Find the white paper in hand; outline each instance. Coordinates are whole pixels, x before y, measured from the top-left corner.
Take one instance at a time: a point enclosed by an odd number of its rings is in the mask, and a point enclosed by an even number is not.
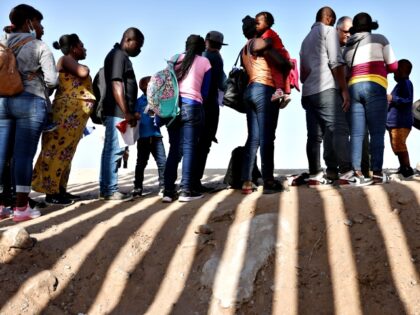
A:
[[[126,121],[123,121],[115,127],[119,130],[118,135],[118,139],[120,147],[130,146],[131,145],[135,144],[139,137],[139,122],[137,123],[135,127],[131,127]]]

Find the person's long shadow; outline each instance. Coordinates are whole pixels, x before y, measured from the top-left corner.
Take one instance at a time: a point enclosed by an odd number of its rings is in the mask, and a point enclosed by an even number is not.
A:
[[[45,230],[54,225],[58,225],[64,222],[69,221],[81,215],[81,214],[85,214],[95,210],[104,205],[104,201],[94,200],[81,200],[70,206],[49,206],[40,210],[42,215],[39,219],[28,222],[26,229],[30,234],[39,233]],[[3,221],[0,225],[0,229],[1,228],[9,227],[17,225],[11,219]],[[46,216],[51,213],[53,214],[46,219]],[[83,213],[79,212],[83,210]]]
[[[42,216],[44,216],[57,211],[61,211],[62,214],[52,216],[52,217],[47,220],[43,218],[33,221],[34,223],[29,225],[28,230],[31,233],[36,233],[40,230],[48,227],[48,225],[55,224],[69,220],[76,216],[80,214],[80,213],[78,208],[83,206],[84,213],[95,209],[103,203],[98,200],[92,199],[84,199],[91,195],[90,191],[84,189],[80,192],[82,192],[81,199],[76,202],[72,205],[68,206],[56,205],[52,205],[45,208],[40,209]],[[16,225],[11,218],[6,220],[2,220],[0,223],[0,229]]]
[[[206,200],[200,199],[200,201],[194,201],[185,204],[180,208],[172,213],[162,226],[158,233],[154,238],[146,253],[136,265],[121,295],[121,298],[118,303],[109,313],[112,314],[144,314],[152,304],[155,299],[164,278],[168,270],[169,265],[177,248],[184,236],[188,227],[194,218],[197,208]],[[215,196],[209,194],[207,198],[212,198]],[[147,270],[142,266],[148,266]]]
[[[78,208],[83,206],[84,213],[94,210],[103,203],[97,199],[98,193],[98,186],[97,182],[89,182],[80,185],[78,184],[73,184],[68,186],[68,191],[81,197],[81,199],[76,201],[74,205],[67,206],[57,205],[53,205],[40,209],[42,216],[47,215],[53,212],[59,211],[64,209],[70,211],[63,211],[62,214],[53,216],[49,219],[45,221],[43,220],[39,223],[35,224],[31,224],[27,231],[30,233],[36,233],[49,227],[49,225],[56,225],[71,219],[79,214],[77,207]],[[11,218],[9,219],[0,221],[0,229],[15,225]],[[122,181],[121,186],[128,184]],[[36,194],[34,195],[38,196],[41,194]],[[36,199],[40,202],[39,198]]]
[[[92,194],[96,192],[97,194],[98,190],[98,182],[86,182],[88,183],[78,184],[73,184],[68,186],[68,191],[72,193],[73,194],[81,194],[88,195]]]
[[[298,289],[298,314],[332,314],[336,313],[334,306],[334,298],[331,275],[331,268],[329,260],[329,249],[327,236],[328,228],[325,213],[325,204],[318,190],[301,186],[298,190],[298,207],[299,211],[297,220],[298,224],[298,242],[297,246],[298,254],[298,277],[297,281]]]
[[[115,204],[106,209],[102,210],[98,215],[96,215],[89,220],[81,221],[77,223],[77,229],[68,228],[61,231],[55,235],[38,242],[31,251],[22,252],[8,263],[8,273],[16,275],[17,282],[9,281],[7,286],[0,296],[0,309],[8,300],[12,298],[21,285],[28,279],[36,275],[45,270],[51,269],[62,257],[66,250],[77,244],[83,236],[88,234],[98,224],[104,221],[110,220],[121,212],[121,205]],[[161,209],[155,206],[139,212],[138,216],[147,217]],[[32,265],[28,266],[28,261],[31,262],[31,257],[42,257],[42,264],[38,265]],[[36,230],[41,231],[42,225],[36,225]],[[93,211],[96,205],[91,205]],[[28,230],[32,229],[29,225]],[[61,220],[59,222],[66,222]],[[74,216],[76,214],[70,214]]]
[[[280,194],[262,195],[257,202],[256,208],[250,220],[250,224],[247,243],[247,247],[245,252],[242,269],[239,274],[241,277],[245,275],[250,275],[247,269],[246,261],[251,261],[257,259],[253,256],[260,253],[255,251],[256,245],[259,242],[258,251],[263,251],[267,249],[262,248],[266,242],[270,242],[269,238],[273,237],[273,253],[268,258],[266,262],[268,267],[259,270],[256,278],[251,280],[254,284],[254,290],[252,298],[252,303],[247,303],[241,306],[241,311],[247,314],[257,314],[259,309],[263,309],[272,313],[272,309],[274,298],[274,290],[270,289],[274,286],[275,276],[275,268],[276,256],[280,254],[276,250],[276,244],[279,238],[278,219],[281,213],[280,204]],[[256,219],[257,215],[268,213],[276,214],[273,219],[273,225],[272,229],[273,235],[266,237],[266,239],[261,239],[261,235],[256,233],[261,226]],[[241,290],[238,286],[237,290],[236,301],[241,301],[242,294]],[[264,203],[264,209],[258,205]],[[286,191],[281,194],[286,194]]]
[[[360,305],[364,314],[383,314],[388,313],[391,309],[393,314],[405,314],[405,309],[394,282],[390,266],[390,258],[386,250],[386,246],[384,238],[372,209],[376,205],[371,205],[363,189],[354,187],[347,189],[339,189],[338,191],[343,201],[345,214],[352,224],[350,230],[350,239],[356,267],[359,290]],[[378,187],[366,187],[366,189],[375,189]],[[386,299],[382,298],[386,295]]]
[[[73,183],[68,185],[67,187],[69,191],[70,192],[74,194],[80,194],[89,195],[94,194],[92,193],[98,194],[99,184],[97,180],[93,181],[89,181],[81,183],[83,184],[77,183]],[[134,179],[134,174],[135,173],[131,172],[123,175],[119,175],[119,185],[123,187],[124,186],[131,186]],[[144,176],[144,180],[147,181],[152,178],[152,179],[156,177],[157,178],[158,177],[151,174],[150,173],[149,169]]]
[[[204,265],[210,257],[216,256],[221,257],[226,249],[228,235],[235,218],[241,210],[241,203],[244,199],[245,195],[241,195],[240,191],[236,191],[225,200],[220,205],[209,217],[205,224],[212,226],[217,230],[217,235],[214,234],[216,246],[207,246],[203,248],[197,247],[194,255],[193,262],[191,266],[191,270],[185,283],[184,288],[177,301],[173,306],[171,314],[187,314],[193,312],[197,312],[203,314],[208,312],[213,295],[214,282],[216,277],[216,270],[218,270],[220,265],[220,259],[214,261],[213,269],[215,272],[209,276],[206,281],[208,286],[207,288],[200,290],[200,299],[197,299],[197,287],[202,287],[199,279]]]
[[[410,255],[415,266],[418,278],[420,278],[420,255],[419,251],[420,247],[420,207],[415,192],[407,185],[393,181],[392,184],[382,186],[387,193],[389,202],[392,208],[395,209],[395,215],[399,215],[399,219],[405,232],[404,237],[406,239],[408,247],[410,251]],[[417,189],[420,190],[420,182],[416,181]]]
[[[87,313],[89,309],[93,308],[95,300],[106,279],[106,277],[110,270],[110,267],[117,255],[130,239],[145,223],[152,216],[158,212],[165,210],[165,205],[162,204],[160,199],[157,199],[152,205],[145,209],[136,211],[132,214],[128,215],[118,224],[109,229],[100,240],[93,250],[87,255],[77,272],[73,277],[76,281],[67,286],[51,301],[49,306],[61,305],[63,304],[68,305],[71,313],[77,313],[81,311]],[[122,266],[121,272],[124,272],[124,266]],[[132,276],[136,274],[135,270]],[[142,207],[140,202],[139,207]]]

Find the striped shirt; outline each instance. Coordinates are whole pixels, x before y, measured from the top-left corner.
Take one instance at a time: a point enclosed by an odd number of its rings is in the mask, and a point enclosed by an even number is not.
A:
[[[387,74],[391,72],[395,72],[398,68],[398,64],[392,48],[388,41],[383,35],[377,34],[372,34],[368,32],[355,33],[350,37],[344,51],[344,57],[346,62],[351,69],[350,79],[348,83],[349,86],[359,82],[374,82],[381,85],[386,89],[388,87]]]

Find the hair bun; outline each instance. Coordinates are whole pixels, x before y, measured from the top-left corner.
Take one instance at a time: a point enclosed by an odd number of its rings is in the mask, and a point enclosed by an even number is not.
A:
[[[58,50],[62,49],[61,48],[61,47],[58,41],[54,41],[53,43],[53,47]]]

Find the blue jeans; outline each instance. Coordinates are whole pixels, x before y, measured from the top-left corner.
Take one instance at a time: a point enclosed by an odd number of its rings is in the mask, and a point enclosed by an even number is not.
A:
[[[196,167],[195,167],[198,142],[202,127],[204,114],[202,105],[197,104],[193,105],[183,103],[181,107],[181,112],[179,117],[168,127],[169,141],[170,146],[164,175],[165,190],[172,193],[175,189],[175,182],[177,178],[177,169],[181,158],[183,159],[182,164],[182,173],[181,186],[183,190],[190,191],[193,189],[193,182],[196,177]]]
[[[118,134],[118,130],[115,126],[124,119],[118,117],[106,116],[104,124],[105,126],[105,133],[104,146],[102,151],[100,173],[99,183],[100,185],[100,194],[104,196],[109,196],[118,191],[118,161],[122,156],[124,152],[124,148],[119,147]]]
[[[245,155],[242,167],[242,180],[247,181],[252,180],[252,173],[258,148],[260,147],[262,177],[264,181],[272,180],[274,176],[274,143],[276,130],[278,121],[279,109],[278,105],[271,102],[271,97],[275,90],[273,87],[258,83],[252,83],[247,88],[244,95],[244,100],[247,110],[247,121],[248,135],[245,147]]]
[[[306,149],[309,167],[309,171],[311,175],[316,174],[322,170],[320,162],[320,152],[321,144],[324,140],[324,159],[328,170],[337,170],[337,163],[339,172],[343,173],[351,170],[349,143],[349,130],[345,115],[342,109],[342,100],[337,89],[329,89],[322,92],[312,95],[302,97],[302,105],[306,112],[307,136],[307,140]]]
[[[0,97],[0,192],[3,192],[3,174],[8,158],[10,147],[13,147],[13,175],[17,193],[30,193],[32,177],[33,161],[37,148],[40,136],[43,128],[46,115],[46,100],[42,98],[26,92],[14,97]]]
[[[134,188],[143,188],[144,172],[149,159],[151,153],[154,158],[158,168],[158,175],[159,187],[164,187],[164,173],[166,162],[166,155],[164,145],[161,137],[147,137],[145,138],[139,138],[137,141],[137,159],[135,171],[135,175]]]
[[[375,172],[381,172],[383,164],[384,144],[384,140],[386,128],[387,110],[387,104],[386,89],[377,83],[371,82],[360,82],[350,86],[349,90],[351,98],[351,141],[352,163],[355,170],[361,170],[361,165],[363,142],[367,127],[369,132],[370,138],[371,169]]]

